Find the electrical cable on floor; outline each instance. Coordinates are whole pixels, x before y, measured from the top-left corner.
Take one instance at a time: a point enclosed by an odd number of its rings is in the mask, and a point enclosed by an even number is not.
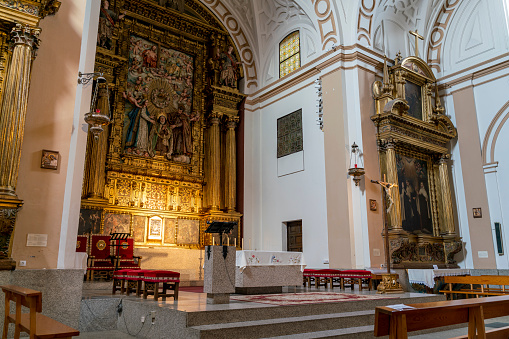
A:
[[[99,329],[103,331],[110,330],[110,328],[108,328],[106,329],[101,326],[99,321],[96,320],[101,319],[105,318],[104,317],[100,317],[95,314],[91,309],[86,300],[85,299],[81,301],[85,304],[85,305],[92,316],[94,321],[95,321],[95,325],[99,325]],[[120,302],[116,305],[115,309],[119,310],[118,309],[119,305],[121,305],[123,300],[123,298],[121,298]]]
[[[149,313],[144,317],[145,320],[142,324],[141,328],[139,329],[137,333],[131,333],[127,326],[125,316],[121,315],[121,318],[122,316],[124,322],[125,328],[128,334],[135,337],[139,335],[145,326],[146,321],[151,314]],[[152,321],[150,325],[150,326],[146,334],[148,334],[152,327]]]

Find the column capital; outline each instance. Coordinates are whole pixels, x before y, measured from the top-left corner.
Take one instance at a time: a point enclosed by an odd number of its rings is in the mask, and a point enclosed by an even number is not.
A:
[[[240,120],[238,116],[228,116],[227,120],[227,124],[228,129],[235,129],[239,121]]]
[[[11,37],[14,45],[26,45],[34,50],[38,49],[40,42],[39,36],[42,29],[37,28],[33,28],[28,25],[24,26],[18,23],[11,31]]]
[[[447,162],[451,157],[451,155],[449,154],[444,154],[440,155],[440,156],[438,160],[439,164],[447,164]]]
[[[216,112],[211,112],[209,115],[209,119],[212,125],[218,125],[220,121],[221,115],[220,113]]]

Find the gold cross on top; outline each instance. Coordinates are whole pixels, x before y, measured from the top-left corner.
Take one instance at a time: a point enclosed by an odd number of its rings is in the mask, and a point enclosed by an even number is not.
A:
[[[424,37],[419,34],[418,33],[417,29],[414,31],[409,31],[409,33],[415,36],[415,56],[418,57],[419,57],[418,48],[418,41],[419,39],[424,40]]]

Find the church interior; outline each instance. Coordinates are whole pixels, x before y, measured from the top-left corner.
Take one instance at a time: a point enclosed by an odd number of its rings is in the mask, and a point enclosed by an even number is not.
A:
[[[509,157],[503,146],[509,139],[503,127],[509,116],[509,1],[505,0],[98,0],[0,0],[0,285],[19,286],[42,292],[43,314],[82,332],[120,331],[128,338],[273,337],[316,331],[305,317],[351,311],[364,312],[367,320],[352,337],[373,337],[375,307],[397,303],[390,298],[401,293],[398,303],[432,302],[447,299],[436,295],[445,276],[509,276],[509,229],[505,229],[503,201],[509,201]],[[340,292],[344,286],[341,272],[369,272],[369,291],[363,290],[363,277],[349,280],[354,296],[377,299],[338,302],[337,309],[328,304],[244,302],[248,295],[297,292]],[[157,302],[157,281],[149,299],[114,290],[129,274],[113,274],[120,269],[149,273],[131,281],[157,280],[174,292]],[[212,328],[222,317],[263,322],[272,317],[290,317],[297,317],[285,325],[234,329],[234,325]],[[431,286],[417,280],[432,273]],[[337,329],[332,320],[318,328]],[[233,285],[233,290],[222,290],[224,283]],[[312,337],[340,336],[337,332]]]

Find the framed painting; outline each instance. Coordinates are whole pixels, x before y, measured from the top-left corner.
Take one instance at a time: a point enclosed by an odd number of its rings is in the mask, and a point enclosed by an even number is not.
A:
[[[55,151],[46,150],[42,150],[41,164],[41,168],[57,170],[58,169],[59,161],[59,152]]]
[[[405,84],[405,98],[407,101],[409,106],[408,115],[420,120],[423,119],[422,115],[423,105],[421,87],[419,85],[407,80]]]
[[[163,228],[163,222],[162,218],[156,216],[149,218],[149,222],[147,238],[149,240],[162,240]]]
[[[405,156],[400,154],[396,154],[396,158],[399,190],[400,192],[401,214],[402,225],[403,229],[409,232],[414,233],[433,234],[433,229],[428,174],[428,166],[427,161]]]

